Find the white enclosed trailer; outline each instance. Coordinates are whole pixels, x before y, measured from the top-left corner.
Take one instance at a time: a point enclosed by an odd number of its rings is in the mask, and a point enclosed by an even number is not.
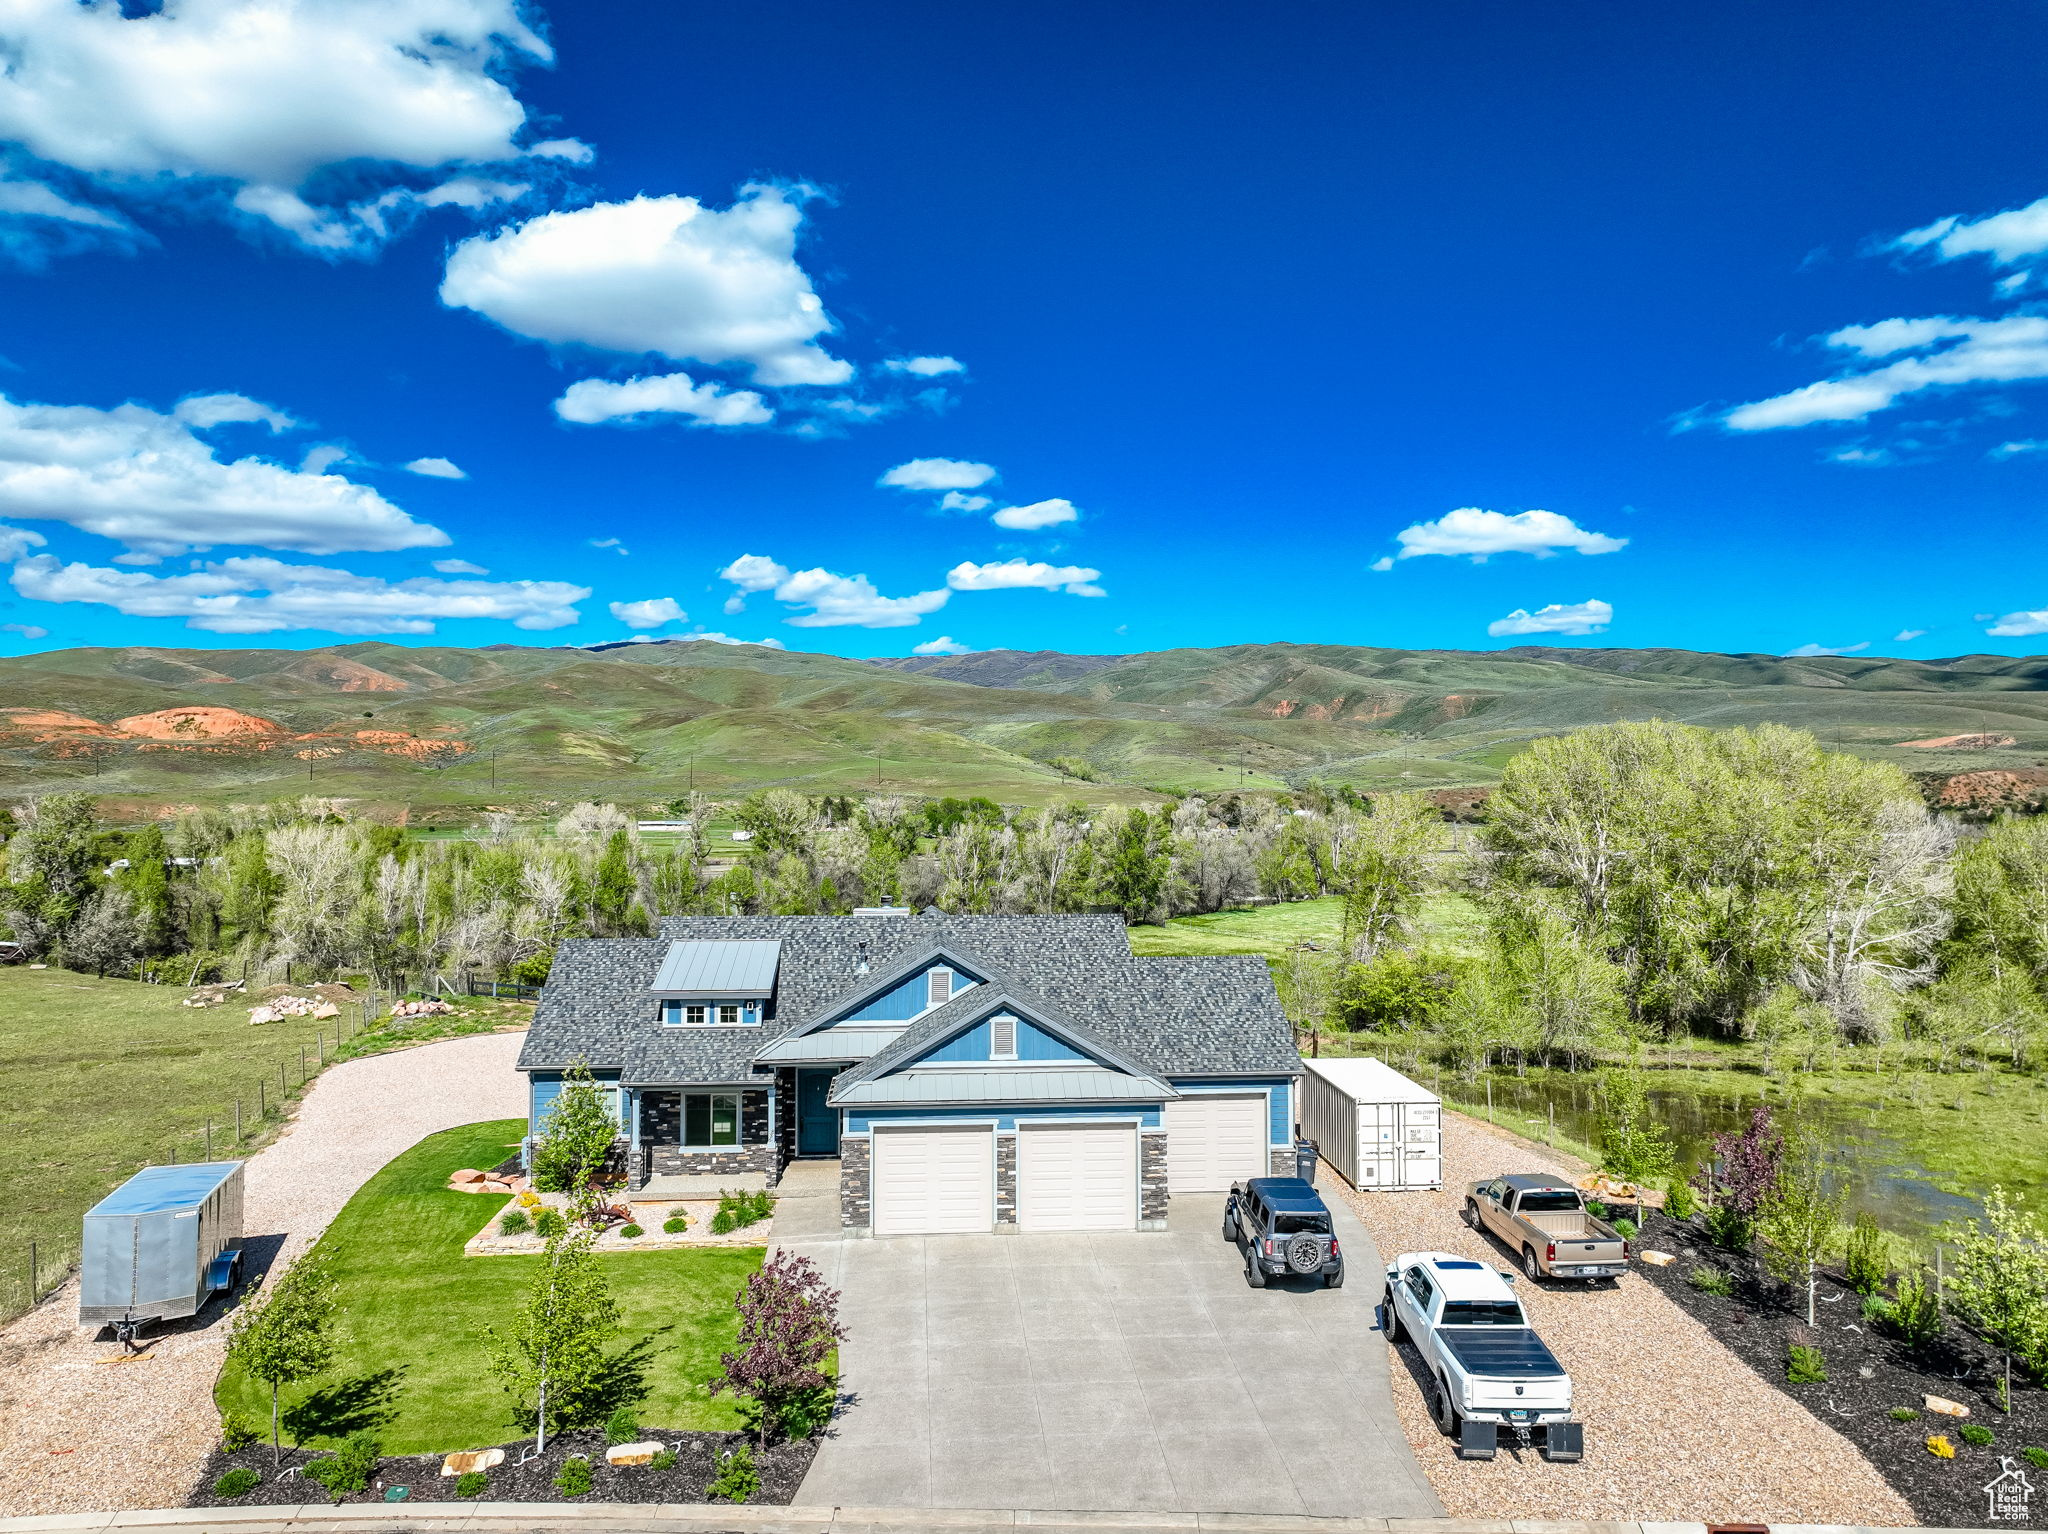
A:
[[[231,1292],[239,1278],[243,1196],[243,1163],[233,1161],[150,1167],[139,1172],[86,1213],[83,1220],[79,1318],[81,1325],[113,1324],[118,1334],[129,1339],[148,1321],[195,1316],[215,1293]]]
[[[1376,1058],[1320,1059],[1305,1058],[1299,1096],[1302,1134],[1316,1143],[1323,1159],[1360,1190],[1431,1190],[1442,1186],[1442,1111],[1440,1098]]]

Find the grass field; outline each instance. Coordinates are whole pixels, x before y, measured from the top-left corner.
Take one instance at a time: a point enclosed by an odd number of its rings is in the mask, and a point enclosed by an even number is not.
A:
[[[1304,901],[1245,908],[1171,919],[1161,925],[1131,927],[1130,938],[1134,954],[1145,956],[1257,954],[1273,961],[1303,942],[1313,942],[1326,951],[1335,952],[1342,942],[1342,901],[1334,896]],[[1484,935],[1484,917],[1475,903],[1459,895],[1438,895],[1426,902],[1417,929],[1431,942],[1459,951],[1474,951]]]
[[[244,1098],[244,1127],[254,1133],[259,1080],[276,1123],[281,1066],[290,1095],[299,1091],[301,1046],[317,1061],[313,1024],[296,1020],[251,1027],[244,1007],[184,1008],[181,988],[14,966],[0,969],[0,1167],[0,1317],[16,1313],[27,1300],[29,1240],[37,1240],[44,1279],[76,1257],[80,1214],[143,1165],[202,1159],[208,1120],[212,1121],[216,1155],[231,1155],[235,1097]]]
[[[508,1199],[448,1192],[446,1176],[458,1167],[494,1165],[519,1141],[524,1122],[507,1120],[464,1126],[429,1137],[385,1167],[351,1199],[318,1244],[331,1254],[344,1303],[336,1315],[337,1358],[328,1373],[287,1397],[289,1425],[301,1441],[328,1443],[360,1428],[375,1431],[386,1454],[445,1452],[503,1443],[517,1436],[509,1399],[487,1366],[480,1330],[513,1314],[541,1260],[536,1256],[464,1257],[461,1247]],[[762,1247],[729,1247],[600,1256],[598,1260],[623,1313],[618,1352],[646,1389],[636,1408],[642,1421],[663,1429],[722,1430],[740,1425],[732,1397],[711,1398],[706,1387],[737,1331],[733,1297],[762,1260]],[[268,1392],[230,1365],[216,1387],[220,1408],[268,1425]]]

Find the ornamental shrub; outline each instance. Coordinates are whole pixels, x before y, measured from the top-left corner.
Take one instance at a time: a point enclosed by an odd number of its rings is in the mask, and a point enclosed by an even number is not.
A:
[[[1995,1435],[1991,1429],[1977,1424],[1965,1424],[1959,1430],[1960,1435],[1966,1444],[1976,1447],[1989,1447],[1994,1441]]]
[[[238,1414],[231,1412],[223,1416],[221,1434],[221,1448],[224,1453],[232,1454],[258,1441],[261,1435],[259,1431]]]
[[[638,1223],[629,1221],[620,1228],[619,1233],[622,1238],[630,1240],[638,1238],[644,1234],[644,1229]]]
[[[2048,1449],[2033,1446],[2020,1449],[2021,1456],[2031,1465],[2037,1469],[2048,1471]]]
[[[584,1456],[572,1456],[565,1460],[553,1483],[554,1488],[564,1496],[575,1497],[586,1495],[593,1489],[594,1479],[591,1461]]]
[[[1723,1297],[1732,1295],[1734,1286],[1732,1277],[1725,1270],[1710,1266],[1700,1266],[1692,1269],[1687,1276],[1688,1283],[1697,1290],[1706,1294]]]
[[[378,1462],[379,1443],[368,1432],[359,1432],[349,1436],[331,1455],[313,1461],[304,1468],[303,1474],[322,1483],[337,1501],[344,1495],[359,1493],[367,1487]]]
[[[488,1489],[489,1479],[487,1474],[479,1469],[460,1474],[456,1481],[455,1492],[458,1497],[467,1499],[479,1497]]]
[[[1613,1221],[1613,1228],[1626,1241],[1632,1241],[1636,1239],[1639,1233],[1638,1228],[1634,1222],[1626,1218],[1621,1218]]]
[[[664,1448],[656,1453],[651,1460],[648,1468],[658,1471],[665,1471],[673,1469],[676,1465],[678,1456],[675,1450],[671,1448]]]
[[[685,1233],[688,1227],[688,1219],[680,1216],[673,1216],[664,1221],[662,1228],[665,1234],[677,1235]]]
[[[504,1213],[499,1221],[498,1228],[501,1235],[508,1236],[522,1235],[532,1229],[532,1221],[524,1211],[514,1208]]]
[[[533,1216],[533,1227],[536,1233],[545,1239],[552,1240],[565,1234],[567,1230],[567,1221],[560,1211],[550,1208],[543,1208]]]
[[[1889,1413],[1891,1420],[1902,1423],[1917,1420],[1921,1414],[1915,1409],[1907,1407],[1894,1407]]]
[[[261,1478],[257,1471],[248,1467],[238,1467],[229,1470],[216,1479],[212,1488],[215,1495],[227,1498],[237,1498],[245,1495],[260,1484]]]
[[[705,1489],[708,1496],[719,1497],[736,1504],[744,1503],[759,1492],[760,1482],[751,1447],[743,1444],[721,1457],[719,1474]]]
[[[1935,1434],[1925,1440],[1927,1450],[1936,1457],[1944,1459],[1954,1459],[1956,1451],[1954,1446],[1945,1435]]]
[[[636,1442],[640,1439],[640,1427],[635,1414],[630,1406],[620,1406],[608,1418],[605,1425],[606,1440],[608,1445],[613,1446]]]
[[[1871,1215],[1866,1212],[1857,1216],[1847,1242],[1845,1254],[1845,1275],[1851,1288],[1860,1295],[1870,1296],[1877,1294],[1889,1276],[1889,1240]]]
[[[1787,1355],[1786,1380],[1790,1384],[1826,1383],[1828,1379],[1821,1350],[1811,1346],[1793,1344],[1788,1346]]]
[[[1690,1219],[1698,1207],[1698,1196],[1683,1178],[1674,1178],[1668,1185],[1664,1211],[1673,1219],[1683,1221]]]
[[[1874,1318],[1883,1329],[1911,1347],[1924,1346],[1940,1336],[1944,1325],[1934,1287],[1928,1281],[1924,1270],[1914,1270],[1900,1275],[1880,1317]]]

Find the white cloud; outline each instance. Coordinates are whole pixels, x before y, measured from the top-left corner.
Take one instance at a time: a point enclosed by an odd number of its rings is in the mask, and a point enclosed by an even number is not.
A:
[[[1534,612],[1518,609],[1488,625],[1487,634],[1497,637],[1513,635],[1554,634],[1580,635],[1603,632],[1612,621],[1614,608],[1606,602],[1593,599],[1581,603],[1547,605]]]
[[[2048,609],[2008,613],[1998,618],[1994,625],[1986,630],[1987,634],[1997,637],[2028,637],[2048,633]]]
[[[127,232],[133,228],[125,220],[104,210],[80,204],[65,197],[43,182],[9,177],[0,180],[0,213],[22,216],[45,218],[101,230]]]
[[[687,621],[688,613],[671,597],[664,596],[640,600],[609,603],[609,610],[613,617],[635,628],[657,628],[667,624]]]
[[[1805,658],[1843,656],[1851,655],[1869,648],[1871,641],[1864,641],[1853,644],[1837,647],[1828,647],[1815,643],[1807,643],[1783,653],[1786,658]]]
[[[423,576],[394,582],[329,567],[291,564],[268,558],[235,557],[203,564],[188,574],[164,576],[63,562],[51,555],[35,555],[17,562],[11,579],[16,592],[34,601],[101,604],[131,616],[184,618],[189,629],[246,634],[305,628],[347,634],[433,634],[436,619],[476,618],[510,622],[524,630],[547,630],[575,623],[581,616],[572,604],[591,595],[588,588],[552,581],[446,581]]]
[[[1884,447],[1872,448],[1858,445],[1839,448],[1827,454],[1828,461],[1840,463],[1875,467],[1892,465],[1898,462],[1897,456],[1889,449]]]
[[[153,554],[232,543],[317,554],[446,545],[449,537],[439,529],[416,520],[373,490],[333,474],[304,472],[253,456],[223,462],[196,430],[225,423],[258,422],[280,430],[290,419],[237,394],[190,398],[166,415],[132,403],[110,409],[19,403],[0,397],[0,514],[30,521],[59,521]]]
[[[885,472],[877,482],[878,486],[917,491],[955,491],[975,489],[997,478],[997,470],[988,464],[941,458],[926,458],[907,461]]]
[[[951,356],[918,356],[906,358],[890,359],[883,364],[884,368],[892,373],[921,377],[932,377],[966,371],[964,364]]]
[[[9,63],[0,81],[0,136],[117,191],[161,192],[184,180],[238,185],[237,206],[318,246],[336,248],[363,240],[366,221],[310,207],[296,193],[322,168],[349,164],[359,185],[375,165],[419,169],[513,158],[525,110],[501,78],[514,63],[551,59],[549,48],[521,18],[518,0],[357,0],[353,3],[304,4],[288,0],[187,0],[131,15],[117,4],[80,4],[73,0],[12,0],[0,13],[0,47]]]
[[[558,418],[580,424],[596,424],[658,414],[686,416],[696,425],[729,426],[764,424],[775,417],[757,392],[728,390],[714,382],[695,383],[687,374],[680,373],[632,378],[623,383],[587,378],[572,384],[553,406]]]
[[[1079,516],[1078,510],[1068,499],[1054,498],[1026,505],[1005,507],[995,512],[991,519],[995,525],[1011,530],[1038,530],[1057,525],[1076,521]]]
[[[1395,561],[1434,555],[1469,558],[1477,564],[1498,553],[1526,553],[1542,559],[1564,549],[1591,556],[1616,552],[1630,541],[1579,528],[1570,518],[1545,510],[1528,510],[1511,515],[1478,508],[1457,508],[1436,521],[1414,524],[1397,534],[1400,552],[1374,564],[1375,571],[1391,570]]]
[[[432,568],[443,575],[467,575],[482,576],[491,573],[487,568],[459,558],[452,558],[432,561]]]
[[[2048,450],[2048,440],[2036,439],[2020,439],[2005,442],[1990,450],[1988,455],[1991,459],[1999,461],[2040,452]]]
[[[980,495],[970,495],[957,491],[947,491],[938,504],[940,511],[966,513],[978,512],[994,504],[992,497]]]
[[[494,181],[471,177],[457,177],[418,194],[416,200],[424,207],[456,206],[478,212],[496,204],[516,200],[532,189],[529,184]]]
[[[31,641],[47,637],[49,630],[36,625],[16,623],[0,623],[0,632],[12,633]]]
[[[451,461],[444,457],[427,457],[411,461],[403,465],[407,472],[420,476],[458,480],[468,479],[467,474]]]
[[[580,164],[590,163],[595,157],[595,150],[585,142],[572,138],[561,138],[542,141],[534,144],[527,151],[528,157],[558,160],[569,163]]]
[[[601,538],[593,538],[585,540],[588,546],[599,549],[609,549],[622,556],[630,556],[630,550],[623,544],[622,540],[615,536],[609,536]]]
[[[1898,643],[1909,642],[1924,636],[1928,631],[1921,629],[1914,629],[1908,628],[1900,631],[1893,636],[1893,642]]]
[[[749,554],[740,557],[719,572],[719,578],[735,585],[742,594],[774,589],[791,577],[788,569],[769,557]],[[728,605],[728,611],[738,610]]]
[[[352,456],[347,448],[337,444],[319,444],[309,448],[302,456],[298,468],[301,474],[321,475],[337,464],[349,462]]]
[[[1897,237],[1892,248],[1926,251],[1939,261],[1951,261],[1979,255],[1987,257],[1995,268],[2025,265],[2048,252],[2048,197],[2028,205],[1973,219],[1953,215]]]
[[[957,591],[984,591],[1014,589],[1062,590],[1077,596],[1102,596],[1107,593],[1094,584],[1101,576],[1099,569],[1071,566],[1055,566],[1042,562],[1028,562],[1019,557],[1007,561],[983,563],[962,562],[947,573],[948,586]]]
[[[940,637],[914,646],[911,653],[920,656],[946,656],[976,653],[972,648],[948,636]]]
[[[0,563],[22,558],[31,548],[45,546],[47,541],[44,536],[29,529],[0,525]]]
[[[782,640],[771,638],[753,640],[737,638],[717,631],[704,631],[676,637],[680,641],[695,642],[699,641],[731,646],[754,646],[778,651],[788,649]]]
[[[1743,432],[1794,428],[1824,422],[1860,420],[1919,392],[2014,383],[2048,378],[2048,317],[2021,314],[1995,319],[1936,317],[1885,320],[1869,325],[1845,327],[1822,338],[1828,347],[1868,360],[1895,358],[1881,367],[1825,379],[1767,399],[1735,407],[1720,417],[1729,429]]]
[[[816,343],[835,327],[794,254],[804,192],[751,184],[728,210],[709,209],[690,196],[645,197],[544,214],[522,224],[465,240],[450,253],[440,293],[445,303],[479,312],[515,334],[547,342],[631,354],[656,353],[677,361],[747,364],[761,384],[826,385],[846,382],[854,370]]]

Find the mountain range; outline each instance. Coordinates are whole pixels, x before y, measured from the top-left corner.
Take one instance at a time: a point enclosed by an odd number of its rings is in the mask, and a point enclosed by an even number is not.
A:
[[[1165,792],[1279,789],[1313,780],[1372,789],[1484,786],[1528,740],[1607,720],[1664,717],[1720,727],[1775,721],[1810,729],[1831,745],[1930,772],[2034,766],[2048,750],[2048,657],[1965,656],[1935,660],[1528,647],[1482,652],[1274,643],[1116,655],[1000,651],[868,661],[755,646],[676,641],[579,648],[402,646],[372,640],[312,650],[80,648],[0,660],[0,794],[87,787],[103,794],[176,801],[313,792],[447,805],[596,796],[650,802],[693,788],[723,794],[776,783],[814,792],[980,793],[1009,802],[1135,799]]]

